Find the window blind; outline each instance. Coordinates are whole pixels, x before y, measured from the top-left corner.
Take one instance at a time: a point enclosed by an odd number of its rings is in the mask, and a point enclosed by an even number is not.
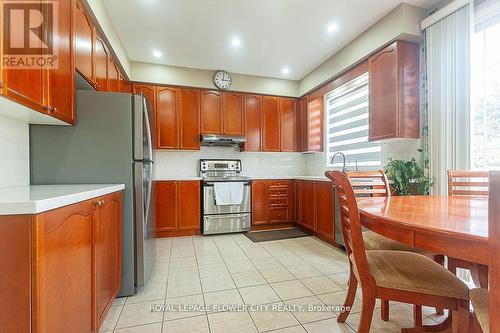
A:
[[[368,131],[369,127],[368,116],[369,101],[368,96],[369,92],[368,85],[368,72],[358,77],[335,89],[325,97],[326,119],[325,123],[326,129],[327,167],[341,167],[342,163],[340,158],[332,163],[331,159],[336,152],[341,152],[345,154],[347,164],[350,168],[361,167],[367,169],[380,169],[382,165],[381,160],[381,147],[380,143],[368,142]]]

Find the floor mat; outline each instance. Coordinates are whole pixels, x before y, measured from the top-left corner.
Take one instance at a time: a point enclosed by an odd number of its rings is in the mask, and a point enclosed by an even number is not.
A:
[[[253,231],[245,233],[245,236],[254,242],[260,242],[280,240],[287,239],[302,237],[310,236],[312,235],[300,229],[296,228],[289,228],[287,229],[280,229],[264,231]]]

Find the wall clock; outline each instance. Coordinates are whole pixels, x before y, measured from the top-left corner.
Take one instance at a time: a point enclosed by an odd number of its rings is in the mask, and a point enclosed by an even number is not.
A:
[[[216,71],[213,78],[213,82],[216,87],[222,90],[226,90],[227,89],[231,86],[232,80],[231,76],[228,72],[220,70]]]

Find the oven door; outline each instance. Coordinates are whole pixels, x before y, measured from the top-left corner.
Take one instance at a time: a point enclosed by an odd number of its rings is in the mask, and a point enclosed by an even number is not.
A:
[[[251,185],[248,181],[244,184],[243,197],[242,203],[238,205],[216,205],[215,194],[214,189],[213,182],[205,182],[203,185],[203,215],[220,214],[228,214],[247,213],[251,213]]]

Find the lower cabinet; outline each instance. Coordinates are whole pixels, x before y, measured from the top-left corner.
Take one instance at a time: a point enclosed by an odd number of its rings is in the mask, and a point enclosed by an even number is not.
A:
[[[295,219],[294,214],[294,184],[292,180],[254,180],[252,183],[252,225],[260,225],[281,223],[294,222]]]
[[[298,210],[297,224],[313,232],[318,235],[325,237],[330,240],[334,241],[334,222],[335,217],[334,210],[334,189],[331,182],[323,181],[318,181],[298,180],[296,183],[298,195],[297,203],[299,207]]]
[[[155,181],[153,192],[155,196],[155,204],[154,211],[156,212],[153,233],[156,237],[165,237],[185,235],[196,234],[200,232],[200,223],[201,225],[200,215],[201,207],[200,202],[201,198],[200,181]]]
[[[15,293],[8,292],[2,302],[8,306],[0,312],[0,320],[3,324],[2,331],[7,333],[36,332],[73,332],[80,333],[97,332],[120,288],[121,270],[121,191],[108,195],[35,215],[0,216],[0,232],[5,239],[20,240],[9,252],[3,251],[0,255],[0,262],[9,262],[8,257],[16,258],[16,264],[8,266],[1,265],[2,275],[2,287],[10,291],[10,286],[19,286],[19,290]],[[17,227],[7,229],[14,218]]]

